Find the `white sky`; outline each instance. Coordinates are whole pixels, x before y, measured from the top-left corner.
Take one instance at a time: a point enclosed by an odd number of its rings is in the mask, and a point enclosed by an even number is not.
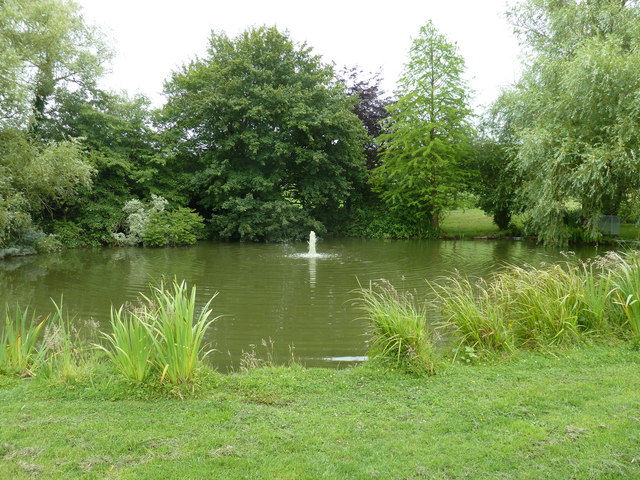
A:
[[[76,0],[82,6],[87,22],[98,25],[109,38],[117,53],[103,87],[145,94],[157,105],[162,103],[162,85],[173,69],[204,53],[211,30],[224,31],[232,37],[250,26],[275,25],[282,30],[289,30],[292,40],[306,43],[327,62],[334,62],[338,70],[343,66],[357,66],[370,73],[381,69],[385,91],[392,91],[406,61],[411,41],[428,19],[432,19],[436,28],[457,44],[466,61],[470,85],[476,92],[474,106],[487,105],[497,97],[501,87],[513,83],[519,74],[518,45],[504,16],[507,5],[506,0],[324,0],[320,2],[296,0]]]

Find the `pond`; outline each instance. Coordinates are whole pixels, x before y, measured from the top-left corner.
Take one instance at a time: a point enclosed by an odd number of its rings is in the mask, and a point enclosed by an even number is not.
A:
[[[64,304],[80,321],[95,320],[108,332],[110,305],[120,306],[125,301],[135,302],[139,292],[148,293],[148,285],[162,277],[184,279],[198,288],[198,300],[201,305],[218,291],[214,304],[214,315],[222,315],[213,325],[208,338],[216,350],[209,358],[222,372],[237,364],[243,352],[251,351],[253,344],[261,358],[272,354],[275,362],[286,363],[291,357],[291,350],[297,360],[306,366],[339,366],[356,360],[367,353],[366,326],[357,307],[355,288],[384,277],[400,289],[415,290],[418,294],[427,292],[426,279],[432,280],[457,270],[465,274],[484,277],[506,263],[539,265],[543,262],[554,262],[564,259],[561,251],[513,241],[480,241],[327,239],[318,243],[318,252],[325,254],[320,258],[305,258],[300,255],[308,250],[305,242],[285,244],[248,244],[203,242],[193,247],[160,249],[122,248],[66,251],[62,253],[0,260],[0,304],[27,304],[41,314],[52,311],[51,299],[59,300],[64,294]],[[601,253],[591,247],[576,252],[582,258]]]

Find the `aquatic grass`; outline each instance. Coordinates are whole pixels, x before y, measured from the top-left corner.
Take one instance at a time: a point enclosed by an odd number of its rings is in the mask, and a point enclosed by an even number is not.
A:
[[[558,264],[543,268],[510,266],[497,275],[496,281],[500,284],[500,289],[509,291],[510,298],[506,321],[513,324],[516,340],[522,347],[535,349],[548,347],[555,345],[579,343],[584,340],[583,335],[585,331],[580,328],[580,320],[581,305],[579,300],[581,289],[581,280],[575,269]]]
[[[378,358],[391,364],[395,368],[415,373],[432,375],[436,373],[436,354],[432,339],[432,334],[426,322],[426,312],[415,305],[411,296],[399,293],[389,282],[382,280],[359,290],[361,295],[361,308],[365,311],[366,317],[369,321],[371,341],[369,352],[369,358]]]
[[[34,376],[37,365],[38,347],[44,331],[45,326],[49,318],[48,316],[41,319],[37,318],[34,312],[30,312],[28,307],[22,308],[17,304],[11,315],[8,307],[6,308],[4,329],[0,333],[0,372],[29,376]]]
[[[637,252],[630,252],[622,256],[621,260],[613,271],[612,276],[612,283],[614,287],[613,294],[615,299],[615,303],[622,308],[627,322],[622,326],[628,328],[632,336],[637,339],[640,338],[640,254]]]
[[[444,317],[442,325],[445,329],[453,330],[459,338],[459,346],[457,350],[462,346],[485,352],[512,352],[514,348],[514,338],[509,324],[504,321],[503,303],[494,286],[479,278],[474,284],[467,278],[456,275],[438,283],[432,283],[431,287],[437,296],[440,308]]]
[[[109,346],[95,345],[100,349],[105,352],[108,358],[119,372],[126,378],[136,383],[140,383],[146,379],[150,373],[153,365],[154,355],[154,345],[152,327],[145,322],[143,313],[147,310],[131,311],[122,306],[117,310],[112,307],[110,316],[111,334],[102,333],[103,338],[107,340]]]
[[[192,287],[189,293],[185,281],[180,282],[174,281],[171,287],[167,288],[162,284],[158,287],[153,287],[151,297],[142,296],[149,305],[155,305],[155,309],[148,309],[145,314],[146,320],[153,330],[154,360],[161,371],[160,383],[166,381],[174,385],[182,384],[190,381],[195,373],[200,361],[211,351],[204,351],[203,344],[204,336],[208,328],[218,317],[210,318],[212,311],[210,307],[215,295],[210,299],[200,311],[196,313],[196,286]]]
[[[96,353],[94,349],[79,333],[76,323],[76,318],[69,316],[64,306],[62,297],[59,302],[52,301],[54,308],[54,312],[45,330],[41,347],[38,352],[37,361],[39,373],[46,378],[67,381],[80,378],[90,373],[97,365]]]

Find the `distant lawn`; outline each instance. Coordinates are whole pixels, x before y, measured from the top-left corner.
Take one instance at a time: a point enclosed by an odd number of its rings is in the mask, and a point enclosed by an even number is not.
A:
[[[635,224],[629,224],[625,223],[621,225],[621,229],[620,238],[626,240],[640,240],[640,228]]]
[[[481,210],[476,208],[460,210],[448,212],[442,222],[443,235],[471,237],[476,236],[496,234],[499,233],[499,228],[493,222],[491,217],[486,214]]]

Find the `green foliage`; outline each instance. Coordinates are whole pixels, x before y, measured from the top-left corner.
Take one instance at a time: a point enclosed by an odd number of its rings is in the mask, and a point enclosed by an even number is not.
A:
[[[501,303],[497,301],[500,297],[496,295],[497,291],[494,285],[479,281],[473,286],[468,278],[452,277],[442,284],[433,284],[434,289],[438,295],[440,306],[444,314],[444,324],[449,328],[453,328],[460,339],[460,348],[469,348],[484,352],[512,352],[515,348],[515,339],[510,325],[504,321]]]
[[[374,205],[370,204],[356,207],[351,210],[343,227],[338,233],[342,235],[355,237],[400,239],[413,238],[435,238],[440,234],[422,223],[417,222],[411,211],[403,211],[399,209],[390,211],[382,205]]]
[[[631,335],[637,339],[640,339],[640,257],[637,252],[626,254],[623,261],[619,265],[611,274],[611,282],[614,287],[613,294],[616,303],[623,309],[626,320],[626,326],[630,331]]]
[[[391,116],[385,121],[386,132],[380,136],[382,166],[374,170],[374,189],[380,192],[382,197],[390,208],[411,211],[418,223],[429,224],[435,231],[440,228],[439,221],[441,213],[455,204],[456,196],[465,177],[461,161],[466,151],[470,132],[468,118],[471,112],[468,103],[468,90],[462,77],[464,70],[464,62],[455,45],[448,42],[430,22],[421,28],[419,36],[413,41],[408,62],[401,80],[398,101],[387,108]]]
[[[145,246],[157,247],[166,246],[191,245],[195,244],[202,235],[203,231],[203,221],[202,217],[189,208],[180,208],[172,211],[165,210],[152,212],[147,221],[142,237],[143,242]]]
[[[111,309],[111,334],[102,333],[108,344],[108,348],[100,345],[97,347],[106,352],[109,359],[119,373],[129,380],[140,383],[146,379],[151,372],[154,351],[153,336],[150,325],[145,322],[144,309],[131,311],[121,307],[117,310]]]
[[[36,317],[35,313],[30,313],[28,308],[22,309],[16,305],[12,316],[8,307],[6,309],[4,327],[0,332],[0,372],[28,376],[33,376],[37,367],[38,345],[42,338],[48,317],[41,319]]]
[[[141,245],[156,247],[163,246],[192,245],[201,237],[203,230],[203,219],[195,212],[186,208],[180,208],[170,211],[164,209],[168,201],[160,196],[152,195],[151,201],[146,205],[141,200],[133,199],[125,203],[123,211],[126,216],[126,234],[121,232],[113,233],[113,238],[118,244],[131,245]]]
[[[0,59],[0,69],[3,73],[0,77],[0,127],[22,127],[29,125],[33,132],[39,133],[40,124],[50,113],[50,100],[59,92],[76,88],[79,84],[85,87],[94,85],[103,69],[102,65],[111,55],[98,31],[86,24],[76,3],[66,0],[7,0],[0,3],[0,47],[3,53]]]
[[[608,337],[616,335],[639,337],[640,316],[636,298],[640,294],[637,252],[624,255],[610,253],[589,262],[575,262],[538,268],[510,266],[487,281],[481,280],[473,282],[465,278],[453,278],[443,283],[434,285],[444,317],[444,327],[457,332],[461,348],[467,346],[483,352],[513,352],[516,348],[545,349],[551,346],[581,344],[597,336]]]
[[[150,307],[146,312],[145,318],[153,331],[152,339],[155,348],[153,359],[160,372],[160,383],[166,381],[171,384],[176,385],[187,383],[192,379],[201,361],[210,352],[204,351],[203,342],[205,333],[211,324],[217,318],[209,318],[212,312],[210,307],[213,297],[196,313],[196,286],[192,287],[189,293],[184,281],[178,284],[175,280],[170,288],[166,288],[162,285],[153,288],[151,297],[144,297]]]
[[[362,306],[370,325],[371,344],[369,351],[369,357],[382,359],[395,368],[408,371],[412,373],[432,375],[436,373],[436,359],[433,342],[426,321],[426,312],[416,307],[411,297],[400,293],[387,282],[382,282],[360,290],[362,301]]]
[[[95,351],[80,334],[75,317],[70,317],[64,308],[62,298],[59,303],[53,301],[54,313],[45,330],[43,340],[39,350],[37,359],[38,375],[49,379],[64,382],[74,381],[86,376],[91,372],[96,365]]]
[[[332,67],[325,65],[304,45],[300,46],[275,28],[251,28],[232,40],[224,34],[212,34],[206,56],[176,72],[166,85],[167,103],[161,116],[168,128],[166,138],[172,139],[175,155],[190,166],[194,201],[203,216],[210,218],[219,238],[243,240],[277,240],[296,237],[318,222],[329,224],[335,212],[344,208],[354,189],[364,183],[364,160],[362,149],[365,139],[364,129],[352,110],[352,102],[345,94],[343,85],[335,81]]]
[[[13,130],[1,130],[0,135],[0,247],[34,247],[37,240],[43,237],[42,233],[31,234],[38,231],[34,222],[67,203],[78,193],[90,188],[95,171],[87,161],[80,145],[74,141],[53,142],[46,145],[31,141],[23,133]]]
[[[512,227],[511,222],[513,213],[518,213],[521,209],[517,202],[517,192],[520,185],[517,173],[511,166],[511,157],[509,153],[511,146],[506,140],[493,138],[486,133],[474,139],[473,145],[467,160],[470,169],[473,173],[470,182],[470,189],[477,198],[477,206],[492,217],[495,224],[502,230],[506,230]]]
[[[640,67],[640,8],[636,2],[621,2],[617,0],[556,2],[549,0],[529,0],[517,6],[510,14],[515,26],[530,54],[523,76],[513,88],[503,94],[496,106],[515,147],[513,167],[524,183],[520,193],[520,202],[530,213],[530,228],[546,244],[567,244],[572,232],[563,219],[572,199],[581,205],[584,218],[581,228],[589,240],[597,240],[600,236],[598,221],[601,214],[616,214],[625,195],[640,186],[640,167],[637,158],[640,153],[640,132],[636,127],[638,122],[640,81],[637,72]]]
[[[161,286],[152,288],[151,297],[142,296],[146,303],[137,308],[123,307],[117,310],[112,309],[111,316],[112,333],[103,335],[107,341],[107,346],[98,346],[101,350],[105,351],[110,361],[119,373],[129,380],[140,383],[153,374],[160,384],[167,383],[174,386],[191,383],[200,365],[201,360],[209,354],[203,348],[204,335],[211,324],[217,318],[209,318],[211,314],[210,306],[214,296],[197,313],[195,304],[196,290],[193,286],[189,293],[185,282],[178,283],[174,281],[170,287]]]

